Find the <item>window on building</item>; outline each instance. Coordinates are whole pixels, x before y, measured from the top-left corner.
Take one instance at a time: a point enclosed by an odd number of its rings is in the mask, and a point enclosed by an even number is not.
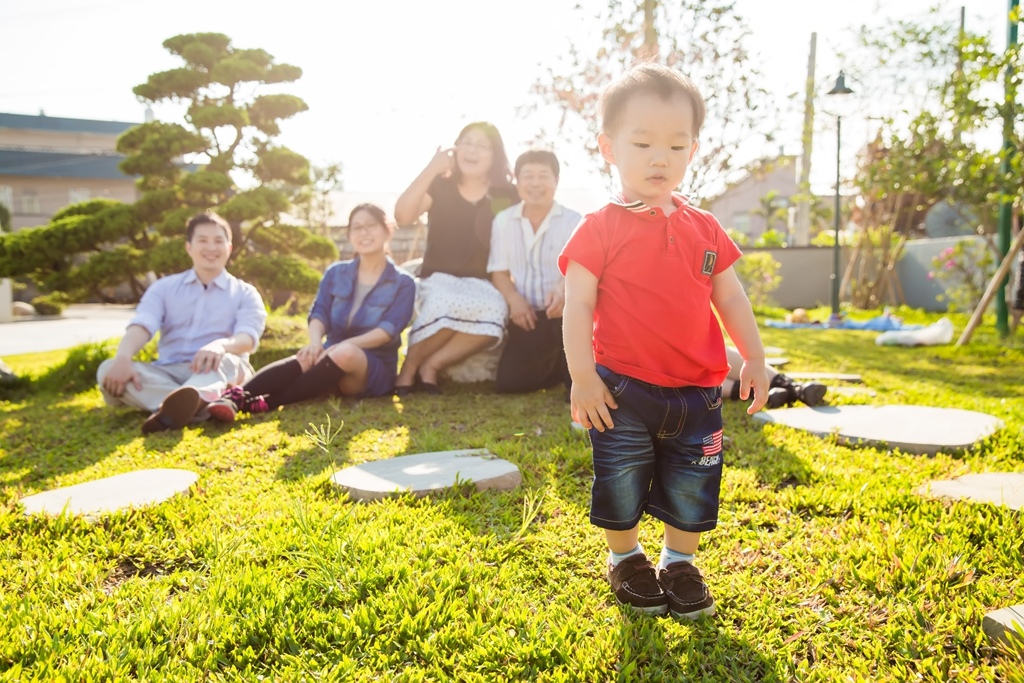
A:
[[[21,194],[22,212],[24,214],[42,214],[40,201],[38,193],[34,190],[23,190]]]
[[[4,205],[8,210],[13,212],[14,208],[13,195],[13,188],[10,186],[0,185],[0,204]]]
[[[732,219],[732,227],[739,232],[749,235],[750,234],[751,226],[750,214],[746,212],[738,212],[733,214]]]
[[[86,201],[91,198],[91,191],[87,188],[71,188],[68,192],[68,201],[72,204]]]

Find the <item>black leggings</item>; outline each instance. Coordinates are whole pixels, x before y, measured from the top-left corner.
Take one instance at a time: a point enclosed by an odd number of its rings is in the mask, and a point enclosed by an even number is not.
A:
[[[266,365],[241,387],[252,396],[263,395],[270,409],[275,409],[280,406],[329,395],[336,391],[338,382],[345,374],[327,355],[307,372],[303,372],[301,365],[295,356]]]

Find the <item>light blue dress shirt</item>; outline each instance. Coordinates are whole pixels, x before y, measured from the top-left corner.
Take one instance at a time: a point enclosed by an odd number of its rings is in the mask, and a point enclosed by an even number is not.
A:
[[[252,337],[257,344],[264,330],[267,313],[262,299],[256,288],[224,271],[208,285],[203,285],[194,270],[190,270],[159,279],[146,290],[129,325],[139,325],[154,335],[159,332],[157,366],[192,361],[199,349],[212,341],[244,333]],[[241,354],[244,359],[249,354]]]

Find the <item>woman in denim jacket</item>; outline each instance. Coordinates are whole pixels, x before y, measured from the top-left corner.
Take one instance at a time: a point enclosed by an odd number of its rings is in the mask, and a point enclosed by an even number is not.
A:
[[[232,421],[238,412],[261,413],[292,403],[333,394],[356,397],[388,396],[394,390],[401,333],[412,319],[415,296],[415,283],[411,275],[397,268],[387,254],[391,233],[384,211],[373,204],[361,204],[352,210],[349,220],[349,239],[355,250],[355,259],[333,263],[325,272],[309,316],[308,331],[310,342],[295,355],[264,367],[242,386],[231,388],[208,407],[211,417],[221,421]]]

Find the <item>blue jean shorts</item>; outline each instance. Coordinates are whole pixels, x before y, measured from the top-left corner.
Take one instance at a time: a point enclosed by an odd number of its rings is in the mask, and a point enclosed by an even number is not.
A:
[[[592,524],[610,530],[627,530],[636,526],[644,512],[682,531],[699,532],[713,529],[717,524],[723,457],[721,403],[721,387],[661,387],[619,374],[601,365],[597,365],[598,373],[613,395],[618,407],[610,411],[615,427],[601,432],[591,427],[590,434],[593,450],[594,474],[590,519]]]
[[[364,350],[367,360],[367,370],[366,387],[358,398],[366,398],[390,395],[394,389],[397,372],[397,351],[386,354],[375,353],[374,350]]]

